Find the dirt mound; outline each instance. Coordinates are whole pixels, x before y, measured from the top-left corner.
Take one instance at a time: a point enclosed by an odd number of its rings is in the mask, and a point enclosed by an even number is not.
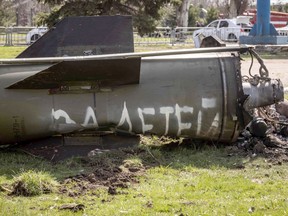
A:
[[[42,172],[38,172],[30,170],[23,172],[17,176],[16,175],[13,179],[12,188],[10,194],[10,195],[23,196],[33,196],[50,193],[56,191],[57,186],[58,188],[58,184],[48,173]]]
[[[147,154],[140,149],[134,149],[124,149],[112,150],[103,154],[99,152],[85,159],[84,163],[85,163],[93,169],[88,173],[82,174],[71,177],[66,178],[61,184],[60,192],[72,197],[82,195],[88,192],[94,191],[96,192],[98,188],[103,188],[107,190],[108,194],[115,195],[119,193],[118,190],[120,188],[128,188],[131,184],[138,183],[138,177],[144,174],[148,166],[144,166],[140,161],[135,161],[132,159],[128,159],[140,154]]]

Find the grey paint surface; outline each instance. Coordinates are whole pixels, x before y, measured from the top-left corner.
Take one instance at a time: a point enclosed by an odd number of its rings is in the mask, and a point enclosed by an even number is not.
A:
[[[2,89],[0,93],[1,100],[0,109],[0,140],[2,144],[26,140],[58,134],[90,130],[97,130],[103,127],[112,128],[130,133],[151,133],[160,135],[178,136],[228,142],[235,140],[240,130],[245,126],[243,118],[243,94],[240,70],[240,59],[238,53],[242,49],[217,48],[219,49],[206,49],[193,51],[175,52],[166,52],[170,55],[162,55],[158,53],[142,54],[123,54],[98,57],[99,56],[90,57],[89,73],[93,73],[93,61],[98,61],[102,58],[112,62],[119,58],[122,66],[132,57],[141,58],[140,72],[138,67],[130,71],[140,76],[137,83],[127,83],[123,85],[110,85],[100,86],[96,89],[91,89],[91,80],[81,76],[83,68],[71,68],[71,74],[78,74],[81,83],[67,82],[68,76],[64,76],[54,82],[59,84],[57,91],[49,89],[31,89],[29,85],[24,84],[18,89],[5,89],[13,84],[22,82],[63,61],[70,62],[79,62],[87,60],[87,58],[62,58],[10,60],[0,61],[0,85]],[[97,64],[95,64],[95,74],[97,74]]]

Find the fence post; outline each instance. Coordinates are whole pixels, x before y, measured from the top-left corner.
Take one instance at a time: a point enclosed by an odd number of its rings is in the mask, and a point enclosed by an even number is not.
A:
[[[176,33],[174,27],[171,31],[170,38],[170,42],[172,45],[173,46],[174,46]]]
[[[13,46],[12,39],[12,28],[6,28],[5,34],[6,32],[5,46]]]

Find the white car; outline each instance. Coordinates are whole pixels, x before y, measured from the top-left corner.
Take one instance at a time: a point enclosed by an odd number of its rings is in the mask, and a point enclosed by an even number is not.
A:
[[[44,34],[48,31],[48,28],[46,27],[37,27],[39,28],[35,28],[31,30],[27,33],[26,39],[26,43],[29,45],[33,43],[37,40]]]
[[[249,16],[246,20],[245,18],[244,20],[242,16],[234,19],[220,19],[213,21],[205,27],[204,27],[193,32],[193,39],[195,43],[195,47],[199,47],[200,46],[199,35],[203,35],[203,37],[211,36],[216,36],[222,40],[225,41],[234,41],[234,42],[238,41],[239,37],[242,35],[248,35],[252,27],[252,26],[249,22]]]

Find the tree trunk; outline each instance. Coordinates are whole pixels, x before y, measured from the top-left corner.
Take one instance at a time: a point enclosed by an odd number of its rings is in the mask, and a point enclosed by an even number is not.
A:
[[[192,0],[182,0],[182,2],[180,6],[178,7],[176,17],[177,15],[177,26],[182,27],[188,27],[188,23],[189,9],[190,5]]]
[[[229,11],[229,18],[232,18],[237,17],[237,2],[236,1],[238,0],[230,0]]]
[[[233,18],[238,16],[242,14],[243,14],[243,12],[247,9],[248,5],[248,0],[230,0],[229,13],[229,18]]]

